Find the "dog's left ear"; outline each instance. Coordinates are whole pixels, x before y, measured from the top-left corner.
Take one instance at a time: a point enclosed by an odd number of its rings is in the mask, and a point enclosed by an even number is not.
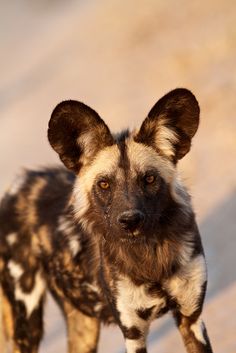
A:
[[[143,143],[151,146],[160,153],[172,160],[175,163],[190,151],[192,137],[195,135],[199,124],[199,115],[200,111],[198,103],[194,95],[187,89],[178,88],[168,93],[164,96],[155,104],[142,124],[140,130],[134,138],[136,142]]]

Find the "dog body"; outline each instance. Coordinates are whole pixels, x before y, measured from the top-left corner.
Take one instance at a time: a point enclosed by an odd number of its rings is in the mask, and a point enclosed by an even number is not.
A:
[[[189,353],[206,353],[212,352],[204,324],[200,318],[206,289],[207,277],[204,254],[189,195],[178,178],[176,168],[177,162],[190,150],[191,140],[197,129],[199,120],[199,109],[197,101],[190,91],[176,88],[157,102],[137,132],[126,131],[113,136],[103,121],[94,110],[76,101],[61,102],[54,110],[49,125],[48,135],[50,143],[67,168],[49,168],[38,171],[25,171],[4,197],[1,204],[0,219],[0,259],[2,318],[5,338],[12,339],[12,351],[20,353],[36,353],[43,333],[42,317],[45,294],[47,289],[51,292],[63,311],[67,324],[69,353],[93,353],[97,351],[100,323],[117,323],[121,329],[125,340],[127,353],[146,353],[146,337],[152,320],[171,310]]]

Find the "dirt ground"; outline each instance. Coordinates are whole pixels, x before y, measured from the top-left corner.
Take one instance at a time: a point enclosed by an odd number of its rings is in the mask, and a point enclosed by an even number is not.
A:
[[[236,97],[236,4],[234,0],[164,1],[159,0],[135,1],[102,0],[98,1],[13,0],[1,2],[0,21],[1,69],[0,92],[0,190],[2,194],[21,167],[35,167],[58,162],[57,157],[50,148],[46,138],[47,123],[53,108],[58,102],[69,98],[81,100],[96,109],[114,131],[127,127],[138,126],[156,101],[166,92],[177,87],[185,87],[191,89],[198,99],[201,107],[201,125],[193,143],[192,152],[180,163],[179,168],[191,192],[206,251],[209,270],[209,284],[204,316],[215,353],[236,353],[236,347],[236,272]],[[166,317],[154,323],[149,338],[149,352],[167,353],[173,350],[177,353],[184,352],[179,335],[170,318]],[[40,353],[66,352],[65,329],[60,313],[49,297],[44,341]],[[117,328],[105,328],[102,332],[99,353],[120,353],[124,351],[123,339]]]

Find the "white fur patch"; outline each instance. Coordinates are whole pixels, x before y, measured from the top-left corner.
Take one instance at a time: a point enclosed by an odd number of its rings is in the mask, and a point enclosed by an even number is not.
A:
[[[127,277],[123,277],[118,281],[117,286],[118,293],[117,302],[117,308],[120,313],[121,317],[121,321],[124,326],[131,327],[137,324],[137,327],[141,328],[145,328],[150,323],[144,321],[137,315],[136,310],[141,309],[146,309],[150,308],[154,306],[155,307],[149,321],[151,321],[153,315],[155,317],[156,312],[165,306],[165,299],[163,298],[153,297],[147,294],[147,288],[145,285],[137,286]]]
[[[74,227],[72,223],[64,216],[60,216],[58,220],[58,229],[57,227],[58,231],[59,231],[66,234],[71,234],[73,231]]]
[[[81,245],[77,237],[76,236],[72,236],[69,240],[69,247],[73,256],[75,256],[81,249]]]
[[[35,285],[33,289],[30,293],[24,293],[20,287],[19,283],[16,283],[15,294],[15,298],[23,302],[26,308],[27,316],[29,317],[35,308],[37,308],[39,304],[39,302],[45,290],[45,282],[40,273],[38,272],[35,277]]]
[[[9,261],[7,266],[9,270],[11,275],[14,279],[16,281],[18,281],[23,273],[24,272],[22,267],[19,264],[12,260]]]
[[[30,293],[24,293],[21,288],[20,285],[19,280],[23,273],[24,272],[22,267],[18,264],[12,260],[10,260],[8,264],[8,268],[12,277],[14,278],[15,286],[15,299],[18,300],[22,301],[24,303],[26,310],[28,318],[29,317],[33,311],[38,305],[41,298],[45,290],[45,282],[40,273],[38,272],[35,277],[35,285],[34,287]]]
[[[8,244],[11,246],[16,243],[17,239],[17,233],[9,233],[8,235],[7,233],[6,239]]]
[[[206,341],[203,334],[204,330],[204,325],[203,321],[199,318],[195,323],[190,326],[191,331],[193,332],[197,340],[201,342],[202,344],[206,345]]]
[[[145,339],[141,338],[143,339],[133,340],[129,339],[125,339],[126,351],[128,353],[136,353],[138,349],[140,349],[145,347]]]
[[[182,314],[186,316],[191,316],[198,307],[198,300],[202,290],[202,286],[207,278],[206,264],[203,255],[199,255],[190,262],[181,268],[181,270],[169,280],[165,284],[166,289],[171,296],[176,299],[179,304],[181,308],[180,310]]]

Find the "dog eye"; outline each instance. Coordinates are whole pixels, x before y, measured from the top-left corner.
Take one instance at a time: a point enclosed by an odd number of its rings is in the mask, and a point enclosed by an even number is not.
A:
[[[145,178],[145,182],[146,184],[150,184],[154,183],[154,182],[156,179],[157,178],[153,175],[146,175]]]
[[[105,190],[109,189],[110,185],[108,181],[100,181],[98,184],[101,189]]]

